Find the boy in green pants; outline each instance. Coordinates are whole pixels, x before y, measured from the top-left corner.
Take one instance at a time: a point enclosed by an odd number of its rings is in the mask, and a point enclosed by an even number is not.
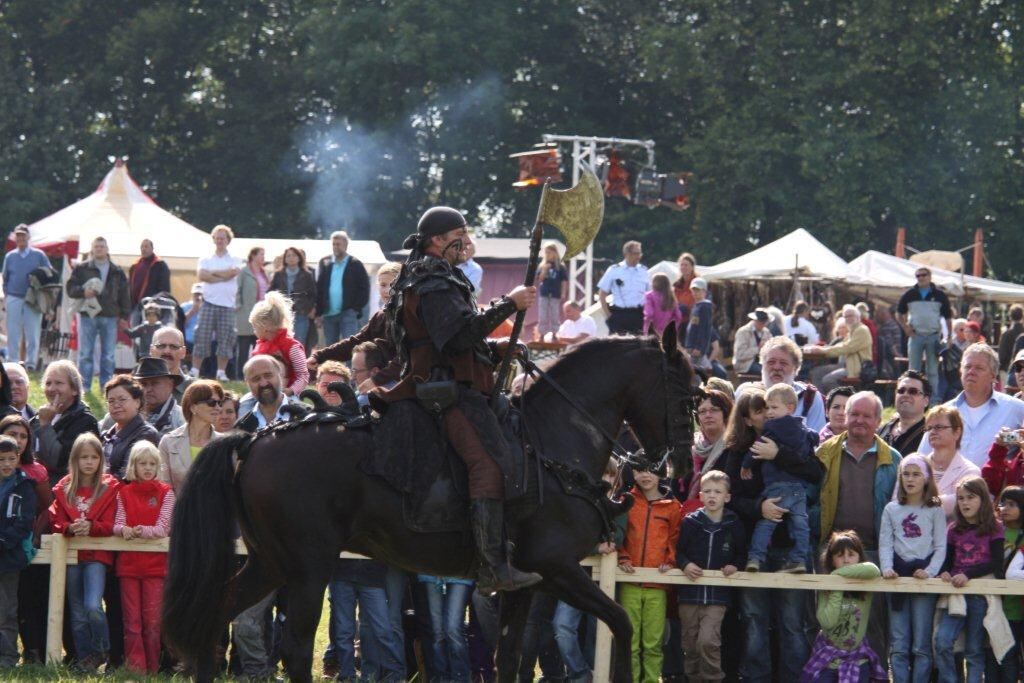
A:
[[[625,537],[619,550],[619,569],[631,574],[635,567],[657,567],[661,573],[675,567],[675,553],[682,517],[682,507],[670,494],[667,486],[662,486],[656,474],[644,471],[635,471],[634,476],[636,485],[630,493],[634,498],[634,504],[628,512]],[[656,584],[623,584],[620,590],[620,602],[626,610],[633,628],[632,649],[632,678],[638,683],[658,683],[662,669],[662,645],[666,615],[667,595],[666,587]]]

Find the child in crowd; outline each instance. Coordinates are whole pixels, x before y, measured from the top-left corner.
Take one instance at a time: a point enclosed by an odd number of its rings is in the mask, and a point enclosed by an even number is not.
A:
[[[699,497],[704,506],[683,519],[676,551],[676,562],[690,580],[697,581],[702,575],[704,569],[719,570],[726,576],[730,576],[745,562],[746,532],[737,515],[723,506],[730,501],[730,479],[724,472],[713,470],[701,476]],[[711,586],[681,586],[677,589],[686,675],[689,681],[718,681],[724,677],[721,665],[721,625],[731,600],[731,589]]]
[[[48,615],[49,567],[45,565],[29,565],[20,575],[18,586],[18,624],[25,662],[40,663],[44,661]],[[0,419],[0,434],[14,439],[19,448],[19,469],[33,482],[36,502],[32,541],[35,548],[39,547],[42,535],[49,532],[49,520],[48,509],[53,499],[46,468],[43,464],[35,461],[30,446],[31,440],[29,423],[18,413]]]
[[[763,498],[781,498],[777,505],[789,511],[784,516],[788,532],[794,544],[785,563],[779,571],[793,573],[805,573],[808,554],[810,532],[807,510],[807,498],[804,481],[781,469],[771,461],[765,461],[760,464],[764,486]],[[792,415],[797,406],[797,395],[789,384],[780,383],[770,387],[766,393],[766,419],[760,433],[760,439],[770,438],[780,447],[792,452],[799,460],[806,461],[813,457],[818,443],[818,434],[804,426],[804,418]],[[757,572],[766,559],[768,546],[778,521],[763,518],[756,523],[745,571]],[[755,453],[751,451],[744,458],[740,476],[744,479],[751,479]]]
[[[161,597],[167,565],[166,554],[153,552],[122,552],[118,554],[116,570],[120,583],[124,624],[125,658],[129,668],[138,672],[155,673],[159,670]],[[117,492],[117,504],[113,534],[127,540],[164,538],[169,536],[172,510],[175,500],[173,491],[169,485],[157,479],[161,464],[159,450],[149,442],[141,441],[132,446],[126,471],[125,483]]]
[[[282,362],[286,370],[285,393],[289,395],[298,395],[309,383],[309,374],[304,349],[301,343],[292,336],[293,316],[291,301],[288,297],[276,290],[267,293],[263,300],[255,304],[249,316],[257,340],[251,355],[266,354],[273,356]]]
[[[631,492],[635,502],[627,514],[627,526],[622,545],[619,549],[619,569],[627,573],[635,572],[634,567],[656,567],[663,573],[675,567],[675,555],[681,520],[681,506],[661,484],[657,475],[648,471],[634,471],[635,486]],[[633,679],[638,683],[655,683],[660,680],[663,660],[662,642],[664,633],[667,598],[667,587],[656,584],[623,584],[620,589],[620,601],[629,616],[633,628],[632,649],[632,665]]]
[[[940,578],[958,588],[967,585],[970,579],[991,576],[1003,579],[1003,529],[996,517],[985,481],[980,477],[969,477],[959,482],[956,489],[957,503],[954,522],[949,525],[947,535],[947,551]],[[988,604],[985,595],[963,595],[966,605],[966,615],[953,614],[948,611],[942,616],[935,634],[934,644],[940,683],[952,683],[958,679],[953,647],[960,633],[966,628],[964,657],[967,663],[967,681],[981,681],[984,674],[984,652],[985,634],[984,625]]]
[[[33,482],[19,467],[19,450],[17,442],[9,436],[0,436],[0,670],[16,667],[19,658],[18,643],[18,587],[20,571],[28,565],[35,553],[35,549],[32,543],[32,532],[36,509],[36,496]]]
[[[999,496],[997,511],[1004,528],[1004,564],[1007,579],[1024,579],[1024,556],[1021,552],[1021,548],[1024,544],[1024,532],[1022,514],[1024,510],[1024,486],[1008,486]],[[1015,646],[1003,659],[1001,663],[996,663],[994,655],[988,664],[986,676],[999,681],[996,672],[1001,667],[1002,680],[1019,681],[1021,669],[1021,644],[1024,639],[1024,597],[1008,595],[1003,597],[1003,610],[1014,636]]]
[[[866,637],[873,593],[845,591],[823,591],[818,593],[817,619],[821,627],[813,646],[811,655],[803,670],[800,682],[865,681],[869,680],[888,681],[888,676],[882,668],[878,655],[871,649]],[[829,573],[851,579],[874,579],[880,576],[879,568],[866,560],[862,542],[854,531],[839,531],[832,534],[822,555],[821,564]]]
[[[879,556],[883,578],[891,579],[899,577],[932,578],[938,576],[946,555],[946,521],[930,465],[926,458],[914,453],[900,461],[897,500],[887,504],[882,514],[879,536]],[[932,668],[932,647],[933,619],[937,595],[925,593],[913,594],[894,593],[889,595],[890,655],[894,683],[928,683]]]
[[[116,497],[119,481],[105,472],[101,441],[94,435],[86,432],[77,438],[72,447],[68,464],[69,474],[62,478],[53,489],[54,501],[50,509],[51,522],[54,533],[82,537],[112,536],[116,510]],[[71,626],[79,668],[87,672],[94,672],[105,662],[109,647],[109,630],[102,604],[107,568],[113,565],[113,553],[109,551],[83,551],[78,552],[78,563],[67,567],[67,596]]]
[[[143,312],[145,322],[127,330],[126,334],[131,338],[135,340],[136,358],[137,360],[149,355],[152,339],[155,332],[163,326],[160,320],[160,307],[155,303],[150,303],[145,305]]]

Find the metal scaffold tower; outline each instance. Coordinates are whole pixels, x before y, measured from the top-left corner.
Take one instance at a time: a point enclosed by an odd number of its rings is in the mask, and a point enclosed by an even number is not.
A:
[[[597,173],[598,146],[622,148],[629,147],[641,147],[647,151],[647,166],[654,168],[654,141],[603,137],[546,134],[541,137],[545,143],[572,143],[572,186],[578,185],[581,170],[585,165]],[[569,298],[585,308],[593,302],[594,283],[593,270],[593,245],[591,242],[582,257],[574,257],[570,263],[570,285]]]

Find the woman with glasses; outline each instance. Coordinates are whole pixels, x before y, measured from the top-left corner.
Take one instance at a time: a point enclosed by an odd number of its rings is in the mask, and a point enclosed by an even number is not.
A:
[[[676,496],[684,506],[684,514],[694,511],[702,505],[699,499],[699,484],[702,474],[712,470],[724,470],[724,463],[721,458],[725,448],[725,438],[726,429],[733,407],[733,400],[730,395],[715,389],[708,389],[698,406],[697,415],[699,430],[695,435],[692,451],[693,472],[687,480],[679,479],[673,482],[673,488],[677,488]]]
[[[221,405],[225,398],[224,390],[218,382],[207,380],[197,380],[191,384],[185,392],[181,406],[186,423],[165,435],[159,442],[159,449],[161,456],[161,468],[160,479],[170,484],[177,495],[188,471],[200,450],[212,440],[221,434],[213,428],[220,416]]]
[[[949,522],[954,521],[956,502],[956,491],[957,483],[965,478],[982,476],[980,468],[962,456],[959,449],[963,432],[963,420],[958,410],[954,406],[940,405],[929,410],[925,417],[925,430],[933,450],[928,457],[937,485],[943,509]]]
[[[106,383],[104,390],[108,408],[108,413],[114,425],[102,433],[103,450],[108,473],[123,481],[131,448],[138,441],[145,440],[157,445],[161,437],[158,431],[144,419],[142,412],[144,396],[144,389],[140,383],[128,375],[117,375]]]

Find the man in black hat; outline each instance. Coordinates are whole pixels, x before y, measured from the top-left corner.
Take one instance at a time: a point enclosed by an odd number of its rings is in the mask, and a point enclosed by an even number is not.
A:
[[[477,587],[484,593],[522,588],[536,583],[541,577],[516,570],[507,558],[503,538],[503,475],[494,458],[508,449],[494,414],[490,410],[488,398],[493,390],[496,350],[484,342],[487,335],[514,312],[529,308],[536,300],[536,288],[519,286],[481,312],[477,307],[472,285],[457,265],[467,258],[466,247],[472,243],[463,214],[449,207],[435,207],[422,214],[416,233],[407,238],[404,246],[412,251],[394,287],[386,310],[393,342],[405,364],[402,378],[391,390],[379,387],[370,391],[377,401],[393,402],[417,398],[417,386],[425,382],[450,383],[454,403],[441,413],[446,438],[467,465],[473,534],[482,564]]]
[[[152,357],[143,357],[131,375],[142,385],[144,392],[144,409],[147,421],[163,435],[185,423],[182,411],[174,396],[174,389],[183,379],[182,375],[170,372],[164,359]]]

